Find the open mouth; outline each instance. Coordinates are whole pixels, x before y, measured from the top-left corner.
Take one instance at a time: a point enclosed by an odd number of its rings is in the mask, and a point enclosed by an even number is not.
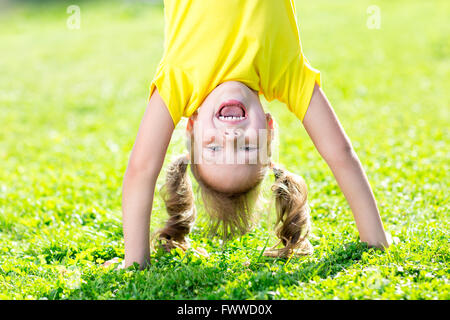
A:
[[[244,105],[240,101],[236,100],[231,100],[224,102],[219,108],[218,113],[217,111],[216,116],[219,120],[223,121],[232,122],[236,122],[245,120],[247,117],[247,111]]]

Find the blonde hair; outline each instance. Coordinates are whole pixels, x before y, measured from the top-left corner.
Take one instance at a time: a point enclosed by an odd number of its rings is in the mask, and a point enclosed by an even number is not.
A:
[[[187,157],[178,157],[169,167],[167,171],[166,180],[161,192],[169,217],[163,229],[157,231],[156,235],[159,240],[164,240],[162,246],[168,251],[173,248],[178,247],[185,250],[189,247],[186,237],[190,232],[195,221],[196,215],[196,210],[194,202],[194,198],[191,181],[186,173],[188,162]]]
[[[206,183],[201,177],[198,171],[198,165],[191,164],[191,171],[193,175],[198,183],[200,189],[200,193],[206,210],[210,217],[210,224],[209,231],[210,235],[220,234],[225,241],[237,235],[242,235],[248,232],[254,224],[256,218],[254,208],[260,195],[260,184],[264,177],[266,169],[264,167],[259,171],[259,175],[255,184],[245,191],[236,193],[229,193],[217,191]]]
[[[274,196],[277,215],[275,224],[276,232],[279,242],[270,249],[265,250],[264,255],[274,257],[288,257],[293,254],[300,255],[312,254],[313,249],[307,238],[311,231],[310,216],[310,210],[307,200],[307,187],[303,178],[273,164],[267,164],[262,167],[256,183],[247,190],[239,193],[228,193],[220,192],[210,187],[200,176],[197,165],[192,163],[191,168],[192,173],[199,185],[204,206],[211,219],[210,234],[221,233],[224,240],[244,234],[250,230],[255,221],[254,206],[260,195],[261,183],[266,175],[268,166],[272,171],[276,180],[271,188]],[[155,236],[165,249],[169,251],[173,248],[178,247],[185,250],[189,247],[187,236],[190,232],[195,221],[196,215],[192,185],[187,172],[187,166],[189,161],[187,156],[180,156],[169,165],[165,183],[162,189],[162,194],[169,217],[164,227],[156,232]],[[275,249],[281,242],[284,247],[280,249]]]

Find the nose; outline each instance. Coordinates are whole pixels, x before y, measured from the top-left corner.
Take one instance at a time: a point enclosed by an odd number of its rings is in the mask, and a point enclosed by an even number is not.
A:
[[[243,135],[243,130],[238,128],[225,128],[223,134],[225,139],[228,140],[235,140],[239,138]]]

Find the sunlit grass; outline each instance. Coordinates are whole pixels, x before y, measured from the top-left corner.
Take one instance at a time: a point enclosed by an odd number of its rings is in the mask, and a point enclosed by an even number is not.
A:
[[[448,13],[450,8],[448,1],[377,1],[382,13],[381,29],[371,31],[366,25],[368,1],[344,1],[320,0],[296,3],[304,51],[313,66],[321,70],[324,88],[365,169],[377,200],[386,230],[400,241],[385,252],[375,251],[360,243],[351,212],[329,169],[318,153],[298,120],[280,103],[264,103],[280,125],[277,162],[304,177],[308,185],[313,224],[311,241],[315,248],[313,256],[288,261],[262,258],[258,247],[277,242],[272,229],[274,217],[263,214],[259,228],[222,248],[218,239],[207,239],[201,201],[197,202],[200,218],[191,236],[193,247],[201,246],[210,253],[209,260],[191,252],[152,256],[153,265],[146,271],[111,271],[98,266],[104,261],[117,256],[123,259],[123,241],[120,204],[122,179],[139,124],[146,106],[149,85],[163,51],[163,8],[158,2],[126,1],[78,1],[81,11],[81,30],[69,30],[66,25],[68,1],[14,1],[14,5],[0,10],[0,299],[308,299],[449,299],[448,269],[449,209],[449,116],[450,58]],[[184,150],[182,122],[175,133],[164,165]],[[166,219],[165,209],[157,191],[150,230],[155,231]],[[267,176],[264,190],[268,196],[272,177]],[[162,187],[164,168],[157,184]]]

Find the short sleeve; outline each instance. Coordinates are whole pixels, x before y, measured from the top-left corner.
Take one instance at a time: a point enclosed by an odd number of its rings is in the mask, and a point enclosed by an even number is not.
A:
[[[316,82],[321,87],[321,79],[320,72],[312,67],[310,65],[307,59],[301,53],[295,57],[288,66],[276,85],[277,87],[275,91],[279,94],[278,100],[286,104],[289,110],[295,114],[302,122],[309,106]]]
[[[150,88],[150,98],[156,87],[165,104],[173,120],[174,126],[176,126],[181,119],[183,115],[185,108],[188,104],[192,94],[192,85],[187,75],[180,69],[173,66],[168,66],[161,62],[151,83]]]

